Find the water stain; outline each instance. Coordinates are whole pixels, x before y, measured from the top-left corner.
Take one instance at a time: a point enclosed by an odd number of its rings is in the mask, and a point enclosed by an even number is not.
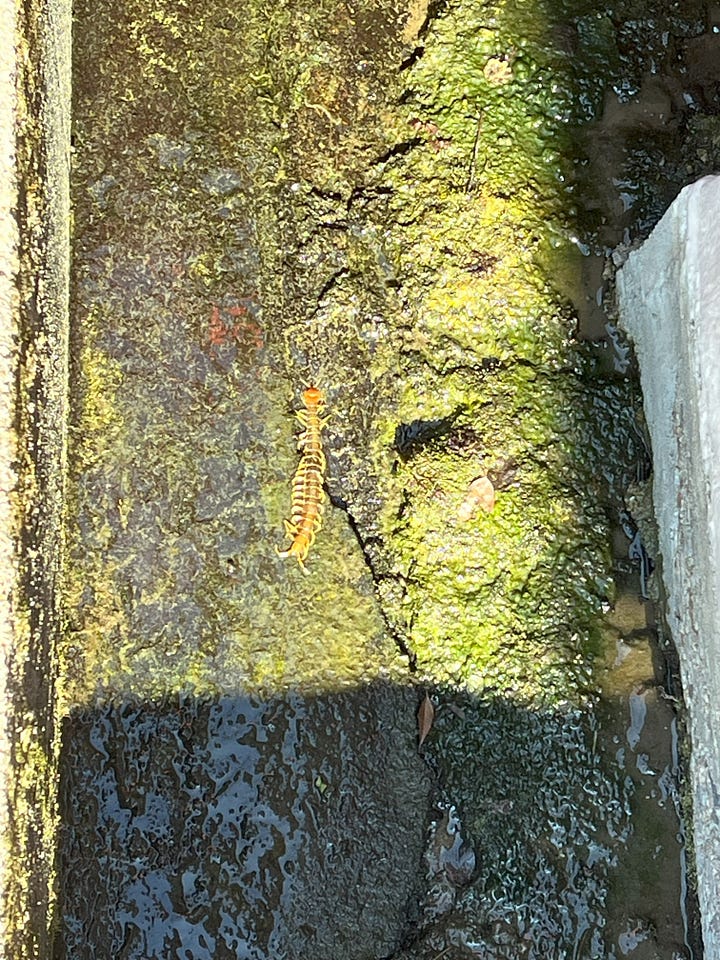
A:
[[[430,801],[431,778],[416,752],[414,720],[416,701],[413,690],[381,685],[321,698],[289,697],[267,700],[246,697],[201,701],[188,697],[161,704],[124,703],[80,712],[66,722],[62,793],[65,869],[62,880],[65,893],[64,932],[56,956],[82,960],[96,957],[98,949],[119,960],[242,958],[361,958],[393,954],[407,930],[412,902],[420,896],[422,878],[418,871]]]
[[[653,678],[652,651],[646,641],[642,654],[636,650],[628,656],[644,663],[645,679],[635,683],[618,700],[625,708],[625,726],[621,729],[616,710],[607,709],[607,723],[599,745],[605,763],[616,766],[619,776],[625,776],[627,802],[631,813],[633,840],[620,856],[619,869],[609,890],[607,938],[617,946],[617,956],[676,958],[701,955],[696,914],[697,906],[692,896],[686,898],[690,877],[689,849],[680,791],[683,776],[678,747],[678,723],[673,702],[663,685]],[[649,666],[651,680],[646,679]]]

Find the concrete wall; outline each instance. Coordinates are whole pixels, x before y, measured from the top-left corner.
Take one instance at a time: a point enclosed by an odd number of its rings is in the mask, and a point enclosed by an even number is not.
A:
[[[0,584],[0,883],[0,957],[38,959],[50,955],[55,864],[56,790],[58,743],[55,694],[56,644],[60,623],[57,587],[61,570],[68,343],[68,302],[70,91],[70,5],[64,0],[34,0],[22,5],[0,0]]]
[[[4,1],[0,7],[0,580],[4,586],[0,594],[0,834],[5,840],[0,851],[0,890],[5,901],[9,827],[8,785],[10,760],[9,723],[7,697],[8,662],[12,652],[13,638],[9,584],[15,581],[12,494],[15,484],[13,465],[15,459],[14,412],[14,330],[18,298],[14,282],[18,269],[18,249],[17,229],[13,211],[17,201],[14,131],[16,98],[14,84],[15,62],[15,5]],[[6,941],[6,909],[0,909],[0,954]]]
[[[617,276],[621,324],[634,341],[640,366],[646,416],[652,441],[654,466],[653,493],[667,603],[667,618],[680,658],[692,744],[691,769],[698,885],[706,960],[720,958],[720,625],[720,405],[720,177],[707,177],[684,189],[643,246],[632,254]]]

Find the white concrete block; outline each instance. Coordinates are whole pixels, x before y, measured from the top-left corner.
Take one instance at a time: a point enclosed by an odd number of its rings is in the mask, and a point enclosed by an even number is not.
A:
[[[618,275],[618,297],[621,325],[634,341],[640,367],[646,417],[652,442],[654,467],[653,487],[669,625],[679,653],[692,742],[691,772],[694,801],[694,823],[699,893],[706,960],[720,960],[720,297],[720,176],[706,177],[683,190],[643,246],[632,253]]]

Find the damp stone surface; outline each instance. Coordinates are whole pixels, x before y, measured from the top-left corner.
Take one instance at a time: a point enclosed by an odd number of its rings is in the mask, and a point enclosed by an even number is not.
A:
[[[639,229],[657,210],[639,188],[624,220],[610,215],[607,195],[590,191],[610,90],[619,103],[640,94],[647,71],[673,70],[676,110],[691,113],[683,71],[692,39],[708,32],[701,8],[628,5],[622,16],[585,2],[456,1],[443,6],[337,2],[228,5],[129,2],[122,8],[80,1],[75,7],[71,417],[61,709],[64,716],[61,887],[69,889],[56,941],[59,957],[80,949],[138,958],[171,950],[256,958],[278,954],[374,960],[393,955],[422,960],[471,952],[494,959],[582,956],[618,960],[632,941],[637,959],[690,960],[694,949],[685,913],[686,847],[672,787],[681,777],[663,665],[649,653],[652,631],[625,504],[626,491],[648,467],[638,385],[620,339],[586,305],[603,306],[604,252],[612,231]],[[296,409],[310,383],[325,392],[325,514],[305,567],[281,556],[298,455]],[[419,751],[416,711],[427,696],[436,717]],[[466,507],[481,478],[493,489],[482,510]],[[654,878],[658,862],[673,864],[665,889]],[[354,935],[331,949],[342,925]],[[602,155],[606,175],[622,157]],[[624,894],[653,889],[645,903]],[[586,271],[586,290],[567,279]]]

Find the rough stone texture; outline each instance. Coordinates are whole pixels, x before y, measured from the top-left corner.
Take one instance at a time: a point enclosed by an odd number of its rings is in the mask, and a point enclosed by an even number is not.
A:
[[[0,854],[0,956],[19,960],[49,956],[49,919],[52,913],[55,858],[57,748],[54,681],[59,617],[56,587],[61,564],[67,371],[69,193],[69,109],[70,5],[63,0],[33,0],[21,6],[0,2],[0,584]]]
[[[654,471],[653,491],[667,604],[667,619],[680,656],[693,748],[691,764],[698,885],[706,960],[720,958],[720,736],[716,719],[720,693],[720,600],[716,575],[720,564],[720,525],[718,475],[720,440],[717,423],[720,406],[720,274],[716,263],[720,249],[720,176],[707,177],[684,189],[640,250],[633,252],[617,277],[621,324],[634,340],[641,371],[645,410],[653,445]]]
[[[140,960],[191,957],[195,960],[265,960],[274,956],[294,960],[367,960],[394,955],[409,927],[424,881],[421,863],[433,784],[432,771],[415,749],[417,697],[414,690],[382,683],[315,697],[290,696],[267,700],[243,696],[203,701],[188,696],[160,703],[98,705],[72,716],[67,725],[60,791],[68,872],[63,874],[64,931],[54,957],[78,960],[106,957]]]
[[[14,484],[13,462],[15,458],[12,426],[14,406],[13,397],[13,322],[17,309],[17,293],[13,280],[17,272],[17,231],[11,211],[15,203],[15,154],[12,134],[15,106],[13,79],[15,58],[14,33],[14,5],[7,2],[0,4],[0,222],[3,226],[0,230],[0,576],[4,585],[14,581],[13,540],[11,534],[11,495]],[[12,644],[10,601],[7,591],[0,592],[0,835],[6,836],[8,827],[7,789],[10,750],[7,727],[7,663]],[[4,894],[6,883],[6,859],[4,848],[0,854],[0,897]],[[5,941],[5,911],[0,909],[0,952]]]

